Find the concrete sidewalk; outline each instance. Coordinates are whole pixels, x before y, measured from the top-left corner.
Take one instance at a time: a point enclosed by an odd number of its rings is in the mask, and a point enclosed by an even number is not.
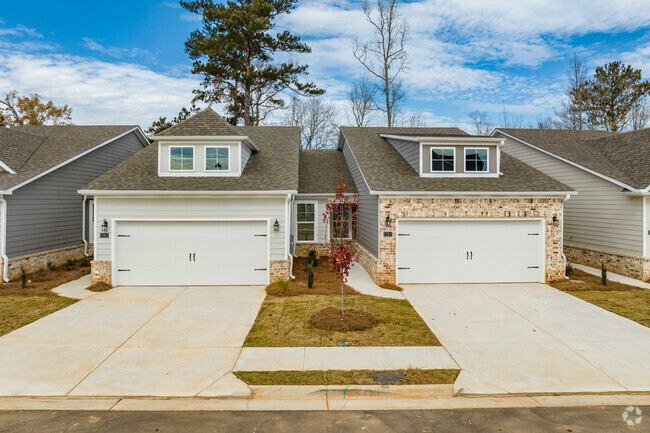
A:
[[[404,295],[399,291],[384,289],[378,286],[367,272],[361,265],[357,263],[350,270],[346,284],[348,285],[357,291],[363,294],[385,298],[396,299],[405,299]]]
[[[84,299],[91,296],[95,293],[85,289],[91,285],[91,276],[90,274],[73,281],[71,281],[51,290],[60,296],[65,297],[76,299]]]

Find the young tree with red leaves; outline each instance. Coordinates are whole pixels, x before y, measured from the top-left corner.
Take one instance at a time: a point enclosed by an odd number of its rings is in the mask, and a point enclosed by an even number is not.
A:
[[[358,217],[357,213],[358,201],[358,194],[346,194],[347,186],[339,178],[339,185],[337,186],[335,198],[327,202],[323,220],[329,227],[330,232],[329,241],[330,256],[329,260],[329,264],[332,269],[337,275],[341,282],[341,317],[344,318],[344,282],[346,282],[351,268],[358,259],[356,248],[356,243],[352,241],[352,232],[356,225]]]

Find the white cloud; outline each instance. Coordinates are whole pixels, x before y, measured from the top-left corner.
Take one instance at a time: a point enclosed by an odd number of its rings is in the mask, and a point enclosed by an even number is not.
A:
[[[82,40],[85,47],[90,50],[94,51],[116,58],[123,58],[127,57],[131,58],[136,57],[146,57],[152,59],[154,57],[152,53],[146,50],[138,48],[105,47],[91,38],[83,37]]]
[[[29,54],[12,51],[0,51],[0,89],[15,89],[24,94],[36,92],[58,104],[66,104],[73,108],[73,122],[80,124],[137,124],[146,127],[161,115],[172,116],[178,113],[180,107],[189,105],[193,96],[191,91],[199,86],[199,81],[192,77],[173,77],[155,72],[143,66],[127,63],[109,63],[90,58],[53,54]]]
[[[42,38],[42,35],[32,28],[29,28],[23,25],[19,25],[12,27],[3,27],[5,28],[0,27],[0,36],[28,36],[38,38]],[[0,25],[4,25],[5,23],[4,21],[0,21]]]

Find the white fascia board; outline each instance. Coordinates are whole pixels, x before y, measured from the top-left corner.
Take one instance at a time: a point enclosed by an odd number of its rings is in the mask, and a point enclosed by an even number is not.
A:
[[[175,191],[171,191],[154,190],[150,191],[142,190],[78,190],[79,195],[98,196],[244,196],[248,197],[253,196],[284,196],[298,193],[294,190],[262,191]]]
[[[244,143],[248,147],[255,151],[259,151],[259,149],[248,136],[176,136],[162,136],[156,135],[151,137],[151,140],[162,142],[201,142],[212,143],[231,142],[235,141]]]
[[[478,144],[493,145],[497,145],[503,142],[503,139],[490,137],[480,137],[472,136],[468,137],[464,136],[451,137],[421,136],[407,136],[388,134],[380,134],[381,138],[394,139],[416,143],[431,144],[470,144],[474,145]]]
[[[7,165],[4,162],[0,161],[0,167],[9,173],[14,175],[17,173],[13,170]]]
[[[381,138],[389,139],[393,139],[410,142],[417,143],[419,142],[418,138],[417,138],[413,136],[405,136],[389,134],[379,134]]]
[[[383,198],[397,197],[406,198],[424,198],[447,197],[470,197],[474,198],[491,197],[498,197],[505,198],[510,197],[514,198],[531,197],[559,197],[563,198],[569,196],[578,194],[578,192],[572,191],[536,191],[532,192],[520,191],[509,192],[497,191],[443,191],[371,191],[370,195],[377,195]]]
[[[497,128],[491,134],[499,133],[530,147],[543,153],[553,157],[575,167],[608,181],[629,190],[633,192],[636,192],[640,190],[631,186],[612,178],[600,173],[596,171],[583,166],[565,158],[559,156],[555,154],[525,141],[502,131]]]
[[[100,148],[135,131],[137,136],[142,131],[138,126],[131,129],[102,143],[99,144],[83,152],[78,154],[73,157],[54,166],[47,170],[42,172],[37,175],[22,182],[6,190],[6,194],[10,194],[15,190],[40,178],[72,162]]]

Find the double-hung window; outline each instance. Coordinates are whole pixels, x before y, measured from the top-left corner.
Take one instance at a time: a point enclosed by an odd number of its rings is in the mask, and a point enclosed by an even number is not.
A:
[[[488,172],[488,149],[484,148],[465,148],[465,172]]]
[[[230,171],[230,148],[221,146],[219,147],[205,147],[205,171],[223,171],[225,172]]]
[[[455,172],[455,148],[431,148],[431,172]]]
[[[312,202],[298,202],[296,205],[297,240],[299,242],[315,242],[317,234],[316,221],[316,204]]]
[[[170,146],[170,171],[194,171],[194,146]]]
[[[351,219],[350,210],[346,206],[339,204],[334,208],[333,213],[331,220],[332,228],[332,235],[336,238],[349,239],[351,235]]]

